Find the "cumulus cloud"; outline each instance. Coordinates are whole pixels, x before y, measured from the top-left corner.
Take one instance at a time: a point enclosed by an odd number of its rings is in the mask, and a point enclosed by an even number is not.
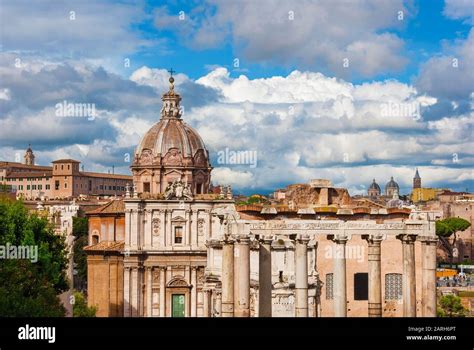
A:
[[[474,24],[473,20],[474,18],[474,3],[470,0],[445,0],[445,6],[443,12],[448,18],[455,19],[464,19],[467,23]]]
[[[286,76],[275,76],[263,79],[250,79],[244,75],[233,78],[225,68],[218,67],[195,81],[183,74],[176,75],[176,91],[181,94],[185,107],[184,120],[198,130],[210,151],[214,183],[232,184],[237,191],[268,191],[289,183],[304,182],[312,178],[330,178],[336,186],[347,187],[354,193],[364,192],[374,176],[382,184],[393,175],[403,188],[409,188],[416,165],[426,178],[438,170],[432,181],[433,186],[440,183],[463,186],[472,179],[473,147],[465,147],[472,142],[473,114],[444,115],[435,120],[425,120],[424,114],[438,104],[437,99],[419,91],[417,87],[394,80],[377,81],[355,84],[311,71],[294,71]],[[163,69],[141,67],[125,79],[90,65],[67,63],[61,65],[29,60],[22,69],[11,65],[12,57],[1,56],[2,91],[8,91],[9,99],[0,99],[0,105],[7,111],[2,116],[0,155],[11,160],[18,151],[22,153],[26,143],[31,142],[42,165],[63,156],[79,159],[88,170],[109,171],[113,165],[117,172],[128,172],[130,159],[143,134],[158,120],[161,103],[159,96],[168,89],[168,73]],[[97,116],[93,121],[82,118],[57,118],[53,104],[64,99],[75,101],[91,101],[97,104]],[[257,167],[248,164],[219,164],[218,152],[226,149],[257,152]],[[417,106],[419,115],[407,114],[406,106]],[[449,162],[455,152],[459,162]],[[36,95],[28,99],[36,91]]]
[[[91,58],[100,58],[107,54],[112,55],[120,55],[132,52],[140,48],[164,44],[157,40],[143,39],[140,33],[136,29],[136,24],[141,22],[146,16],[143,7],[136,3],[118,2],[105,0],[68,2],[49,0],[34,2],[26,0],[2,2],[2,46],[4,51],[12,50],[22,52],[26,55],[34,54],[60,57]]]
[[[301,67],[331,70],[332,73],[343,76],[348,72],[366,77],[400,70],[406,65],[407,61],[403,54],[404,41],[395,34],[394,30],[401,29],[406,21],[414,14],[415,10],[410,1],[379,1],[371,0],[355,2],[339,1],[301,1],[273,0],[236,2],[222,0],[208,0],[206,6],[197,6],[182,20],[165,7],[158,8],[155,13],[155,26],[161,30],[175,32],[185,44],[194,49],[202,49],[218,47],[224,40],[230,39],[243,59],[258,63],[277,62],[283,64],[297,64]],[[342,66],[347,58],[349,67]],[[402,12],[403,22],[397,18]]]

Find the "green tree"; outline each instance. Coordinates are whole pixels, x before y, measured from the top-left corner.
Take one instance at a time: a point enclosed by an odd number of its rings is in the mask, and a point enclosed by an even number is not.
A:
[[[462,218],[453,217],[442,220],[436,222],[436,233],[440,239],[440,241],[449,254],[451,258],[451,262],[453,262],[453,249],[455,246],[457,239],[457,233],[465,230],[471,226],[470,222]],[[452,237],[452,242],[448,239]]]
[[[73,249],[73,260],[75,264],[75,269],[77,272],[74,279],[74,285],[76,289],[83,290],[86,288],[87,276],[87,256],[83,248],[88,245],[88,219],[85,217],[73,217],[73,231],[72,233],[75,238]]]
[[[0,201],[0,245],[4,247],[8,245],[13,246],[30,246],[37,247],[37,259],[0,259],[0,315],[10,317],[64,316],[65,311],[59,299],[58,295],[68,289],[68,283],[65,271],[67,264],[66,250],[64,238],[55,234],[53,228],[46,218],[41,218],[34,214],[30,214],[21,201],[17,201],[2,197]]]
[[[467,313],[466,308],[462,305],[460,297],[451,294],[440,297],[439,304],[437,312],[438,317],[465,317]]]
[[[83,293],[77,291],[72,295],[74,295],[73,314],[74,317],[95,317],[96,315],[97,310],[96,306],[88,307],[86,300]]]

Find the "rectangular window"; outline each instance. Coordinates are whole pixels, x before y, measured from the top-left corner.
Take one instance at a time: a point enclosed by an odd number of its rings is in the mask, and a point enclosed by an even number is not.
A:
[[[368,300],[368,273],[355,273],[354,276],[354,300]]]
[[[40,185],[42,184],[38,185],[38,190],[42,190],[42,185]]]
[[[60,184],[59,180],[56,180],[55,183],[55,190],[59,190],[60,186]]]
[[[149,194],[150,190],[150,183],[148,182],[144,182],[143,185],[143,192],[148,192]]]
[[[64,187],[66,190],[67,186],[67,182],[64,183]]]
[[[50,190],[50,185],[48,184],[46,184],[46,190]]]
[[[385,275],[385,300],[401,300],[402,298],[402,274],[394,273],[390,273]]]
[[[27,190],[30,190],[30,185],[27,185]]]
[[[176,226],[174,232],[175,230],[175,236],[174,240],[175,244],[182,244],[183,238],[183,227],[179,226]]]
[[[329,300],[333,299],[334,298],[333,293],[333,273],[330,273],[326,274],[326,299]]]

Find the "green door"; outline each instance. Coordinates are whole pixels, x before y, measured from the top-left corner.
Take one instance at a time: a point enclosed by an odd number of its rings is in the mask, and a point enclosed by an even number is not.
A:
[[[184,294],[173,294],[172,297],[172,317],[185,317],[185,298]]]

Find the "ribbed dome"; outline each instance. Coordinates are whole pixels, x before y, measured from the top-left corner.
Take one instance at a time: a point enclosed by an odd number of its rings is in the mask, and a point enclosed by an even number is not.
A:
[[[373,183],[369,186],[369,189],[376,190],[380,192],[381,191],[380,187],[375,181],[375,179],[373,179]]]
[[[209,161],[209,154],[205,147],[204,142],[196,131],[181,120],[180,95],[174,91],[174,78],[170,77],[170,89],[162,97],[163,105],[161,111],[161,118],[143,137],[136,149],[133,163],[131,167],[138,193],[148,193],[152,194],[164,193],[168,187],[177,182],[184,183],[193,194],[203,194],[208,193],[212,168]]]
[[[394,180],[392,176],[391,179],[386,185],[385,187],[386,191],[388,189],[397,189],[398,191],[399,187],[399,186]]]
[[[165,165],[170,162],[174,165],[178,165],[175,163],[184,163],[181,165],[190,165],[209,166],[208,153],[202,139],[194,129],[180,119],[176,118],[163,118],[157,123],[145,134],[137,148],[135,153],[136,165],[146,165],[150,164],[150,160],[154,162],[160,161],[156,158],[163,158],[168,155],[165,159],[160,159],[161,164]]]
[[[144,135],[135,152],[134,166],[153,165],[160,165],[209,167],[209,157],[203,141],[197,132],[191,127],[182,121],[180,105],[181,97],[174,90],[174,78],[170,77],[170,90],[162,96],[163,106],[161,110],[161,119]]]

